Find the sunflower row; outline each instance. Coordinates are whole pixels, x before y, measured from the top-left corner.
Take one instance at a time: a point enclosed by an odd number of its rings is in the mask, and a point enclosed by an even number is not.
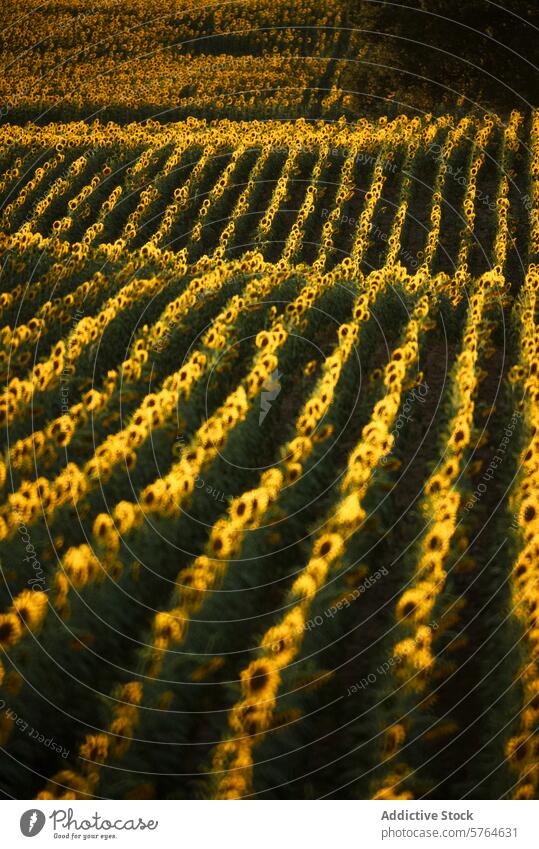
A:
[[[133,341],[130,354],[122,363],[120,370],[108,370],[102,390],[92,388],[86,392],[81,401],[70,407],[68,412],[50,422],[44,430],[34,432],[28,437],[17,441],[10,450],[9,458],[14,468],[22,470],[32,468],[35,460],[42,457],[51,463],[56,457],[56,451],[67,448],[77,428],[104,410],[120,382],[128,381],[131,388],[141,379],[144,367],[153,351],[163,350],[167,343],[167,338],[191,312],[201,292],[206,295],[219,291],[234,271],[234,266],[224,267],[190,281],[184,292],[167,305],[160,318],[151,328],[144,326]],[[166,408],[174,409],[181,391],[188,394],[193,382],[190,363],[186,363],[164,381],[161,392],[150,405],[147,395],[139,408],[134,412],[128,425],[96,448],[95,454],[84,466],[88,486],[100,476],[109,476],[115,464],[124,463],[128,466],[135,461],[134,449],[142,444],[149,435],[148,428],[157,423],[161,399]],[[36,496],[38,492],[50,518],[69,494],[41,477],[32,483],[27,481],[19,491],[10,494],[6,505],[0,509],[6,520],[5,532],[9,535],[17,525],[10,522],[11,511],[17,511],[30,523],[38,516]],[[214,321],[206,336],[206,346],[215,348],[224,343],[223,329],[237,314],[237,308],[227,307]],[[194,351],[191,357],[197,378],[203,375],[207,357],[202,351]],[[257,281],[247,289],[247,303],[264,293],[264,284]],[[151,415],[147,415],[148,406],[156,407]],[[223,316],[232,316],[228,322],[223,321]],[[214,344],[207,340],[213,334]],[[145,424],[140,433],[136,427]],[[71,463],[70,468],[74,470],[76,465]]]
[[[145,280],[138,279],[127,284],[115,295],[108,300],[96,316],[83,316],[76,324],[67,339],[67,343],[62,339],[57,342],[46,360],[35,365],[27,378],[21,379],[15,377],[10,380],[0,399],[0,420],[10,422],[27,411],[26,407],[37,392],[43,392],[58,383],[63,372],[70,373],[74,370],[75,363],[85,349],[99,338],[107,326],[124,310],[146,298],[154,297],[169,283],[165,278],[153,276]]]
[[[424,697],[418,709],[429,706],[428,689],[444,659],[435,655],[432,644],[435,631],[432,621],[433,611],[440,605],[447,576],[446,562],[460,522],[461,483],[466,457],[473,431],[475,395],[480,378],[478,366],[480,351],[486,352],[492,327],[485,319],[485,314],[493,300],[502,297],[506,286],[503,270],[505,263],[505,251],[500,242],[493,246],[493,270],[483,275],[469,301],[468,315],[461,350],[452,380],[453,393],[458,399],[458,405],[450,421],[447,437],[444,441],[444,458],[425,483],[422,510],[427,526],[421,537],[419,556],[410,585],[401,595],[396,606],[397,627],[408,634],[394,644],[392,656],[395,667],[395,681],[402,689],[396,703],[402,715],[386,729],[384,737],[384,760],[395,760],[407,744],[414,716],[406,715],[406,693],[411,690]],[[413,798],[411,787],[412,770],[404,763],[397,763],[381,781],[373,797],[379,799],[400,799]],[[515,153],[515,138],[520,116],[515,112],[505,132],[501,166],[504,173],[509,169],[511,153]],[[466,600],[462,599],[441,616],[443,629],[455,624]],[[498,208],[503,208],[509,184],[502,178],[498,188]],[[450,733],[454,728],[448,721],[439,733]],[[437,622],[437,636],[442,632]]]
[[[407,145],[403,163],[402,171],[403,175],[399,195],[398,203],[387,242],[388,246],[384,264],[392,268],[397,263],[402,244],[402,240],[407,213],[408,213],[410,192],[413,184],[413,180],[411,171],[412,165],[420,143],[419,138],[412,138]]]
[[[501,168],[502,174],[498,190],[498,196],[496,201],[497,213],[497,227],[493,254],[494,264],[499,268],[504,268],[507,255],[508,241],[510,237],[509,224],[509,211],[510,207],[509,194],[509,176],[510,154],[515,155],[519,148],[519,142],[518,131],[524,117],[518,112],[513,110],[503,136],[503,149],[501,159]]]
[[[421,509],[425,518],[426,528],[421,537],[418,557],[410,584],[399,597],[395,612],[398,629],[407,633],[395,643],[392,654],[394,658],[396,681],[405,691],[410,689],[423,695],[433,679],[434,667],[442,662],[434,655],[432,642],[435,631],[431,620],[435,606],[439,605],[447,577],[446,560],[458,525],[460,500],[459,485],[473,429],[474,397],[479,375],[477,368],[479,352],[488,337],[484,325],[484,315],[489,303],[489,292],[496,294],[500,281],[495,274],[488,273],[478,281],[477,289],[471,297],[461,352],[458,357],[452,384],[459,403],[449,423],[447,436],[444,440],[444,459],[426,481]],[[393,759],[406,744],[412,719],[403,715],[386,729],[384,737],[384,759]],[[400,764],[382,781],[373,798],[413,798],[408,790],[401,792],[400,784],[410,771],[404,764]],[[444,616],[444,623],[447,628],[448,617]],[[423,703],[428,704],[426,696]]]
[[[320,237],[320,246],[317,257],[313,264],[313,268],[321,272],[326,268],[328,253],[332,247],[335,235],[343,214],[342,209],[345,202],[353,197],[356,188],[354,184],[354,175],[358,150],[354,147],[345,157],[340,175],[340,180],[336,196],[331,210],[327,216]],[[282,255],[286,258],[286,248]]]
[[[422,267],[428,275],[430,270],[438,247],[442,214],[443,193],[449,158],[454,150],[458,147],[462,138],[466,138],[468,133],[476,130],[476,124],[471,118],[467,117],[460,121],[456,127],[449,133],[441,149],[439,160],[439,166],[436,175],[432,197],[432,204],[430,212],[430,219],[431,225],[423,252],[423,260]]]
[[[537,449],[539,386],[537,374],[538,346],[539,338],[536,318],[537,310],[539,231],[537,224],[539,204],[539,117],[534,115],[530,156],[531,200],[530,218],[531,222],[529,252],[530,262],[525,281],[516,306],[519,312],[521,361],[509,376],[522,386],[526,444],[520,458],[521,470],[510,498],[510,505],[517,518],[518,553],[512,566],[511,589],[513,612],[522,629],[521,652],[521,666],[518,674],[520,710],[517,729],[507,742],[505,752],[508,764],[517,778],[512,794],[515,799],[535,798],[539,785],[537,724],[539,717],[539,676],[537,668],[538,644],[537,596],[538,588],[537,564],[539,555],[539,512],[537,504],[538,474]]]
[[[484,120],[483,126],[478,131],[473,141],[472,152],[466,179],[465,192],[463,200],[463,225],[457,263],[457,268],[454,276],[456,285],[460,288],[466,281],[469,270],[470,253],[474,238],[477,213],[476,204],[478,174],[484,166],[486,158],[486,150],[494,125],[494,121],[487,116]]]
[[[229,712],[229,725],[232,736],[219,744],[213,753],[212,770],[216,778],[215,797],[228,799],[245,797],[251,793],[254,767],[252,750],[270,728],[283,670],[294,661],[301,647],[305,626],[313,599],[324,584],[328,574],[342,556],[347,539],[361,528],[365,515],[362,504],[378,464],[391,448],[392,440],[390,428],[399,408],[403,383],[417,359],[422,326],[429,313],[429,298],[425,296],[420,298],[404,334],[403,343],[393,353],[384,371],[385,394],[375,405],[370,422],[363,429],[361,438],[349,456],[341,487],[341,496],[321,530],[316,535],[309,560],[292,585],[287,602],[289,609],[280,622],[267,630],[260,642],[260,658],[251,662],[241,673],[242,697]]]

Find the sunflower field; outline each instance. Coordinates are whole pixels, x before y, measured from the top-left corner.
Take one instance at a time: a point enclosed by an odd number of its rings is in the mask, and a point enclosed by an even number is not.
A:
[[[503,117],[461,105],[450,112],[361,116],[361,93],[352,91],[350,58],[362,52],[345,2],[257,0],[250,4],[157,3],[71,0],[45,7],[9,0],[3,4],[0,147],[0,794],[7,799],[345,799],[538,798],[539,780],[539,115],[517,108]]]

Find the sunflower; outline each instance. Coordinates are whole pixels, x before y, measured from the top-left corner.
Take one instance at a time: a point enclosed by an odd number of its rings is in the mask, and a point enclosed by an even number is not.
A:
[[[272,342],[272,338],[271,334],[267,331],[262,331],[257,334],[255,341],[256,347],[260,349],[268,348]]]
[[[13,610],[20,618],[25,625],[32,630],[36,629],[41,623],[45,617],[48,601],[46,593],[41,591],[24,590],[15,598],[12,606]]]
[[[465,421],[460,421],[454,428],[448,441],[448,447],[457,452],[461,452],[468,443],[470,438],[470,429],[468,425]]]
[[[323,559],[330,563],[342,554],[344,550],[344,543],[340,534],[334,533],[320,535],[313,548],[313,556],[322,558]]]
[[[184,453],[182,458],[191,470],[196,471],[202,466],[205,455],[204,449],[200,446],[191,447]]]
[[[534,679],[528,684],[526,697],[527,699],[527,706],[522,715],[522,723],[523,727],[533,731],[539,717],[539,681]]]
[[[24,368],[28,365],[32,358],[32,352],[27,350],[20,353],[17,359],[18,364],[20,368]]]
[[[345,323],[340,326],[338,331],[338,335],[341,345],[345,340],[352,339],[354,340],[357,336],[357,328],[352,324],[347,324]]]
[[[109,732],[109,739],[108,744],[110,752],[115,758],[120,758],[124,756],[128,749],[133,737],[133,724],[128,718],[121,716],[113,720],[110,725]]]
[[[243,692],[246,697],[255,696],[261,700],[270,699],[274,697],[278,687],[280,678],[278,667],[272,662],[271,658],[262,658],[252,661],[240,674]]]
[[[539,517],[539,500],[535,495],[524,500],[521,506],[519,514],[519,520],[521,525],[526,528],[531,526],[535,527],[538,523]]]
[[[289,614],[282,623],[269,629],[264,636],[262,642],[262,648],[266,650],[269,655],[278,667],[282,668],[288,665],[295,656],[297,652],[297,647],[296,643],[298,635],[302,633],[304,629],[304,617],[300,612],[298,608],[293,608],[293,615]],[[297,618],[299,613],[302,618]]]
[[[383,446],[387,440],[388,434],[386,425],[380,421],[374,421],[363,427],[362,436],[365,441],[374,445]]]
[[[246,525],[249,521],[253,513],[251,500],[248,496],[248,494],[236,498],[232,503],[229,510],[232,521],[236,524],[242,526]]]
[[[265,487],[259,487],[250,493],[250,497],[251,505],[254,516],[258,519],[264,515],[270,503],[270,495]]]
[[[93,525],[93,534],[96,539],[102,541],[106,541],[115,531],[114,521],[110,515],[105,513],[101,513],[95,518]]]
[[[220,781],[218,787],[215,797],[216,799],[225,800],[237,800],[247,793],[247,782],[245,778],[238,774],[227,776]]]
[[[415,641],[415,648],[409,659],[412,663],[415,670],[419,673],[426,673],[431,670],[434,663],[434,659],[430,650],[430,648],[420,648],[417,643],[417,638]],[[411,683],[421,686],[421,682],[425,679],[421,676],[416,681],[416,679]]]
[[[349,459],[349,468],[362,466],[370,471],[379,455],[379,453],[373,444],[362,441],[352,453]]]
[[[425,491],[426,495],[431,496],[436,496],[440,494],[445,487],[446,483],[445,477],[439,473],[431,476],[425,486]]]
[[[439,474],[445,481],[450,482],[455,479],[459,472],[459,464],[456,459],[450,459],[441,467]]]
[[[263,473],[260,479],[261,486],[267,489],[271,493],[272,497],[276,497],[283,484],[284,478],[283,472],[277,468],[270,468]]]
[[[133,682],[129,682],[121,687],[119,697],[130,705],[139,705],[141,702],[143,693],[142,684],[137,681]]]
[[[312,446],[312,442],[308,437],[302,436],[300,437],[296,437],[289,442],[283,452],[285,460],[289,460],[293,462],[297,462],[301,460],[310,453]]]
[[[445,555],[448,551],[451,538],[451,529],[446,529],[441,522],[437,522],[432,530],[427,535],[423,543],[424,550],[430,554],[435,553]]]
[[[77,547],[70,547],[64,556],[62,564],[64,572],[71,583],[78,589],[82,588],[90,581],[94,580],[99,573],[99,564],[90,548],[87,544],[83,544]]]

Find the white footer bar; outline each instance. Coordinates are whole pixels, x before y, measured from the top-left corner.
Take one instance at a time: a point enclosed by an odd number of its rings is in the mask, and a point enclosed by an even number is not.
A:
[[[291,849],[295,847],[344,847],[348,849],[375,849],[382,847],[409,847],[413,849],[444,847],[475,849],[500,848],[537,849],[539,845],[539,802],[527,801],[417,802],[393,803],[361,801],[246,801],[242,803],[170,800],[142,801],[111,801],[94,802],[57,802],[5,801],[0,803],[1,843],[7,848],[23,846],[44,847],[72,844],[150,847],[188,847],[192,849]]]

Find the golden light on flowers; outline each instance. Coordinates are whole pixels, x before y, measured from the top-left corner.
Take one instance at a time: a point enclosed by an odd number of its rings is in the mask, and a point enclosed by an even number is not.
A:
[[[129,0],[78,15],[54,2],[59,36],[47,10],[33,9],[33,47],[21,22],[12,24],[0,85],[4,121],[0,127],[0,248],[4,285],[0,297],[0,419],[5,441],[0,463],[0,557],[3,599],[0,611],[0,739],[10,762],[25,753],[29,775],[45,775],[38,799],[106,798],[203,797],[237,799],[270,794],[304,771],[310,745],[317,764],[305,793],[322,797],[350,774],[350,795],[403,801],[428,795],[444,769],[444,747],[468,758],[458,777],[464,791],[501,761],[519,800],[537,796],[539,603],[536,568],[539,551],[538,225],[539,129],[538,116],[508,112],[503,121],[490,110],[363,116],[347,65],[365,55],[350,5],[337,0],[217,5],[191,4],[188,15],[155,15],[145,0]],[[513,625],[521,635],[498,714],[508,727],[486,743],[481,716],[492,683],[499,683],[496,651]],[[41,747],[27,744],[24,721],[43,737]],[[477,690],[461,709],[459,701],[471,676]],[[500,367],[499,342],[508,326],[512,335]],[[7,793],[38,789],[22,778]],[[462,734],[466,709],[478,734]],[[492,551],[498,533],[508,539],[505,549]]]
[[[5,650],[16,644],[20,638],[22,631],[21,621],[16,612],[10,612],[12,613],[0,614],[0,646]]]
[[[72,770],[66,769],[59,772],[48,782],[45,790],[38,794],[36,798],[41,799],[71,800],[80,799],[89,799],[92,795],[90,782],[84,777],[79,775]]]
[[[25,625],[32,630],[36,629],[41,623],[45,615],[48,601],[46,593],[41,591],[24,590],[13,601],[13,609],[17,614]]]

